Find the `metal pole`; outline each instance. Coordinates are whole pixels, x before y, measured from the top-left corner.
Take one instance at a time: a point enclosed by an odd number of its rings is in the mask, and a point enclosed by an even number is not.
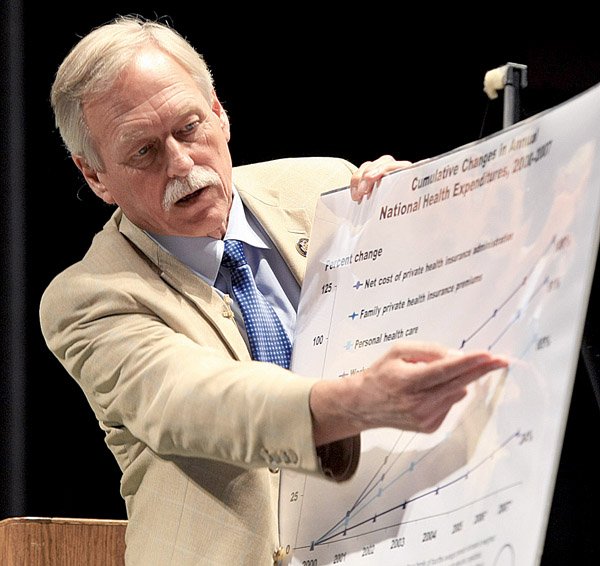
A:
[[[527,66],[507,62],[504,89],[503,126],[505,128],[519,121],[521,117],[521,110],[520,99],[521,89],[527,86]]]
[[[503,90],[504,94],[503,123],[503,128],[510,126],[520,120],[521,107],[520,106],[520,96],[521,90],[527,86],[527,66],[510,62],[505,65],[491,70],[486,73],[484,80],[484,90],[490,99],[494,99],[498,97],[497,91]]]

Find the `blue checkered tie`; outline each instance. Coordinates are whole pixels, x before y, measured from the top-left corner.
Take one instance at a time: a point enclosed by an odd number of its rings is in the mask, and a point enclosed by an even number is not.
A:
[[[225,240],[222,264],[230,271],[233,295],[241,310],[243,317],[253,359],[263,361],[272,362],[289,369],[291,351],[291,343],[280,321],[272,307],[257,288],[251,271],[246,261],[242,242],[235,240]]]

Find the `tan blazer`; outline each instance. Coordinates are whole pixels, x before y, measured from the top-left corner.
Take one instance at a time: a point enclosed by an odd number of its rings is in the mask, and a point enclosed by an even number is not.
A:
[[[219,294],[137,228],[117,208],[82,260],[55,277],[43,295],[40,311],[41,327],[48,346],[81,387],[106,435],[105,440],[122,470],[121,493],[125,500],[129,522],[126,540],[128,566],[224,564],[253,565],[271,564],[278,544],[278,468],[285,467],[340,480],[350,477],[357,465],[359,438],[330,447],[337,457],[327,464],[328,449],[318,454],[313,443],[308,397],[315,379],[297,376],[277,366],[253,361],[226,303]],[[307,261],[297,250],[298,239],[308,237],[315,205],[319,193],[348,185],[354,167],[345,161],[329,158],[300,158],[275,161],[234,168],[234,182],[242,198],[269,234],[300,283]]]

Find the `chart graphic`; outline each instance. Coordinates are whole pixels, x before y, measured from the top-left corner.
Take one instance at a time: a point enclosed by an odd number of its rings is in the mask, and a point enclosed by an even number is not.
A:
[[[494,372],[470,387],[467,397],[454,407],[441,427],[431,435],[383,428],[364,432],[358,472],[347,482],[337,483],[283,469],[280,494],[281,543],[286,550],[285,564],[308,566],[367,564],[403,566],[514,565],[539,563],[568,410],[587,302],[598,246],[600,182],[600,90],[593,89],[567,103],[488,138],[386,177],[368,201],[353,203],[346,189],[321,196],[309,249],[309,263],[300,304],[292,365],[298,373],[342,380],[368,366],[398,340],[436,340],[459,350],[486,349],[510,356],[510,368]]]

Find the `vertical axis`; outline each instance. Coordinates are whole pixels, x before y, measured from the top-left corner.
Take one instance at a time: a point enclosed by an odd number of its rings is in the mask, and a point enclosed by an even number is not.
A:
[[[321,371],[321,377],[323,377],[325,370],[325,365],[327,357],[328,351],[329,341],[332,325],[333,314],[335,309],[335,305],[337,296],[337,284],[333,284],[333,302],[329,318],[329,323],[327,331],[327,336],[325,346],[325,351],[322,362]]]

